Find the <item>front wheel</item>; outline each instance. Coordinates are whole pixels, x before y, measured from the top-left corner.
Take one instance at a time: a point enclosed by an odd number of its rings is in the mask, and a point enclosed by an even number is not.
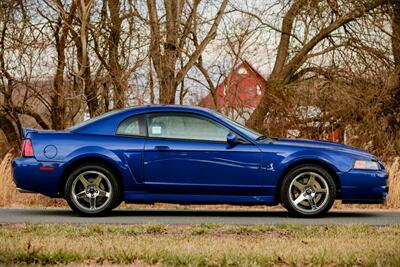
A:
[[[84,165],[71,173],[67,179],[64,193],[69,206],[75,211],[81,215],[86,216],[98,216],[106,214],[114,208],[120,199],[120,190],[114,174],[104,167],[99,165]]]
[[[302,165],[289,172],[284,178],[281,189],[281,200],[284,207],[287,208],[290,213],[297,216],[308,217],[313,217],[320,216],[328,211],[332,206],[336,197],[336,188],[335,183],[331,175],[324,169],[318,166],[312,165]]]

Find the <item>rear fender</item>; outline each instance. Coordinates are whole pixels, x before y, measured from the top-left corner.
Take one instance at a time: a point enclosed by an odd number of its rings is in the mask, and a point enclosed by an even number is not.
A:
[[[124,160],[122,159],[112,151],[103,148],[101,147],[91,146],[89,147],[83,147],[76,150],[71,153],[64,159],[65,165],[65,169],[69,169],[69,166],[73,165],[77,162],[85,162],[85,158],[89,160],[87,161],[93,163],[93,159],[101,159],[101,161],[105,161],[112,165],[117,172],[117,174],[120,178],[124,186],[124,190],[130,190],[134,187],[135,183],[132,177],[129,169]]]
[[[83,157],[91,157],[95,156],[103,158],[111,161],[117,165],[123,165],[123,163],[121,159],[113,152],[104,148],[96,146],[85,146],[87,147],[82,147],[75,150],[68,154],[63,160],[65,162],[73,162],[73,161]]]

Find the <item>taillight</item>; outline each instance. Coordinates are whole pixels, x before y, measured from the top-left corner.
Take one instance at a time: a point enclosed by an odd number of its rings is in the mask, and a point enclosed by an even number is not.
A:
[[[21,156],[24,157],[34,157],[34,153],[32,145],[32,143],[31,139],[24,139],[22,143]]]

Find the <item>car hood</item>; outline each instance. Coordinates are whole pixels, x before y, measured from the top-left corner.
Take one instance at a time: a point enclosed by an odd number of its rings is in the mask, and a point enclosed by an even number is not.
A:
[[[296,146],[305,148],[316,149],[322,149],[340,151],[357,155],[373,159],[377,159],[375,156],[361,149],[346,145],[334,142],[326,141],[315,140],[303,139],[294,139],[279,138],[275,139],[272,139],[272,143],[278,145]]]

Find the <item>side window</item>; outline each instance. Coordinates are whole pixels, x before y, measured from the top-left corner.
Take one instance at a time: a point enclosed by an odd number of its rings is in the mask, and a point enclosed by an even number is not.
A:
[[[174,138],[177,139],[201,140],[208,141],[226,141],[226,137],[230,130],[224,126],[218,123],[203,117],[189,114],[153,114],[148,117],[148,133],[150,137]]]
[[[144,117],[142,116],[134,116],[124,120],[119,126],[117,130],[117,134],[120,135],[144,136],[146,136],[146,131],[144,121]]]

